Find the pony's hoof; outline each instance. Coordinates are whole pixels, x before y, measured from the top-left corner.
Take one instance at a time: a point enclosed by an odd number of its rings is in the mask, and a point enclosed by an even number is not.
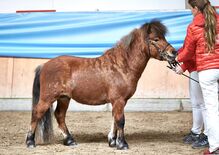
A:
[[[128,144],[122,145],[124,144],[120,145],[122,144],[118,145],[117,146],[117,150],[125,150],[129,149],[129,148]]]
[[[26,142],[27,148],[31,148],[29,149],[34,148],[36,147],[36,146],[34,141],[30,141],[30,140]]]
[[[108,140],[109,146],[110,147],[116,147],[116,139],[115,138],[111,138]]]
[[[128,143],[124,140],[119,140],[118,138],[116,145],[117,149],[120,150],[125,150],[129,149]]]
[[[73,146],[77,145],[77,144],[73,138],[72,137],[68,137],[64,140],[63,144],[64,142],[64,145],[69,146]]]
[[[27,148],[35,148],[36,147],[34,138],[35,136],[35,134],[30,131],[27,133],[26,142]]]

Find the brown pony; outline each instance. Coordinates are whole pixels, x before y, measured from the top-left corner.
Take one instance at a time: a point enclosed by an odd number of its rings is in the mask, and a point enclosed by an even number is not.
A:
[[[70,56],[61,56],[50,60],[46,63],[38,67],[37,66],[33,87],[33,100],[32,117],[30,129],[27,135],[26,142],[27,147],[35,147],[35,133],[37,128],[42,128],[41,135],[45,141],[49,140],[52,134],[51,113],[52,104],[57,100],[57,106],[55,110],[55,116],[59,126],[64,136],[64,145],[70,146],[77,145],[73,137],[70,133],[66,125],[65,120],[66,112],[69,105],[70,99],[72,99],[83,104],[92,105],[99,105],[108,103],[112,104],[113,121],[111,130],[108,136],[109,147],[117,147],[117,149],[128,149],[128,144],[125,139],[124,132],[125,119],[124,112],[124,108],[129,98],[135,93],[138,81],[147,64],[148,61],[151,57],[160,60],[172,61],[174,58],[174,48],[166,41],[165,36],[167,30],[165,26],[158,21],[153,21],[149,23],[146,23],[139,28],[134,30],[128,35],[124,37],[112,48],[106,51],[102,56],[95,58],[82,58]]]

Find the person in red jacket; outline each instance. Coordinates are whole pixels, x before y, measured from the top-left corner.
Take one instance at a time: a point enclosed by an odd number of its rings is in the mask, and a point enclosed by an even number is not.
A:
[[[190,79],[189,84],[189,91],[190,101],[192,105],[192,115],[193,121],[192,127],[190,133],[183,138],[183,142],[186,144],[192,144],[192,148],[199,148],[208,147],[207,129],[206,124],[206,111],[204,103],[204,101],[201,89],[200,84]],[[177,74],[181,74],[187,70],[190,74],[190,77],[198,81],[198,73],[196,70],[195,57],[193,57],[192,60],[186,61],[184,62],[180,65],[176,66],[175,70]],[[178,50],[178,54],[183,51],[183,47]],[[202,132],[203,126],[204,124],[204,130],[202,134]]]
[[[195,56],[195,60],[198,73],[199,80],[203,95],[205,105],[206,109],[206,114],[207,132],[209,144],[209,149],[205,150],[203,154],[219,154],[219,107],[218,94],[219,68],[219,16],[208,0],[188,0],[191,7],[193,14],[196,14],[192,22],[187,29],[187,34],[184,43],[183,49],[176,58],[176,61],[183,62],[190,60]]]

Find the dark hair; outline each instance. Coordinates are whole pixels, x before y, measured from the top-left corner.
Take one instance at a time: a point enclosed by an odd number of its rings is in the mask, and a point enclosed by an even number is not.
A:
[[[216,29],[217,20],[216,15],[216,11],[214,7],[210,4],[209,0],[188,0],[188,2],[193,8],[197,7],[203,14],[205,19],[205,28],[204,26],[205,34],[205,39],[207,43],[207,47],[206,47],[208,52],[210,52],[214,49],[216,41],[217,30]]]
[[[153,31],[155,32],[157,36],[164,37],[166,34],[168,30],[167,30],[166,26],[159,21],[160,20],[153,19],[151,22],[143,24],[141,27],[141,29],[143,29],[146,33],[147,34],[151,33]]]

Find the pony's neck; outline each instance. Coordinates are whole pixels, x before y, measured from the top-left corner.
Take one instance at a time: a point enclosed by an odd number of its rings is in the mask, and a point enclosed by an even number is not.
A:
[[[135,79],[138,80],[143,72],[150,58],[147,53],[144,52],[146,47],[144,47],[145,44],[143,39],[141,38],[144,38],[141,33],[136,30],[137,31],[133,32],[132,37],[127,37],[116,45],[115,47],[108,50],[105,53],[101,58],[105,59],[105,61],[109,61],[112,63],[110,64],[119,67],[117,68],[122,68],[122,69],[125,74],[129,74],[131,79]]]
[[[135,74],[139,79],[144,70],[150,58],[147,53],[144,52],[146,47],[144,47],[144,40],[140,39],[144,37],[141,37],[139,36],[133,43],[131,49],[130,47],[130,51],[128,51],[128,53],[129,57],[128,55],[129,61],[128,59],[129,66],[133,73],[134,74]],[[140,33],[139,35],[141,35]]]

